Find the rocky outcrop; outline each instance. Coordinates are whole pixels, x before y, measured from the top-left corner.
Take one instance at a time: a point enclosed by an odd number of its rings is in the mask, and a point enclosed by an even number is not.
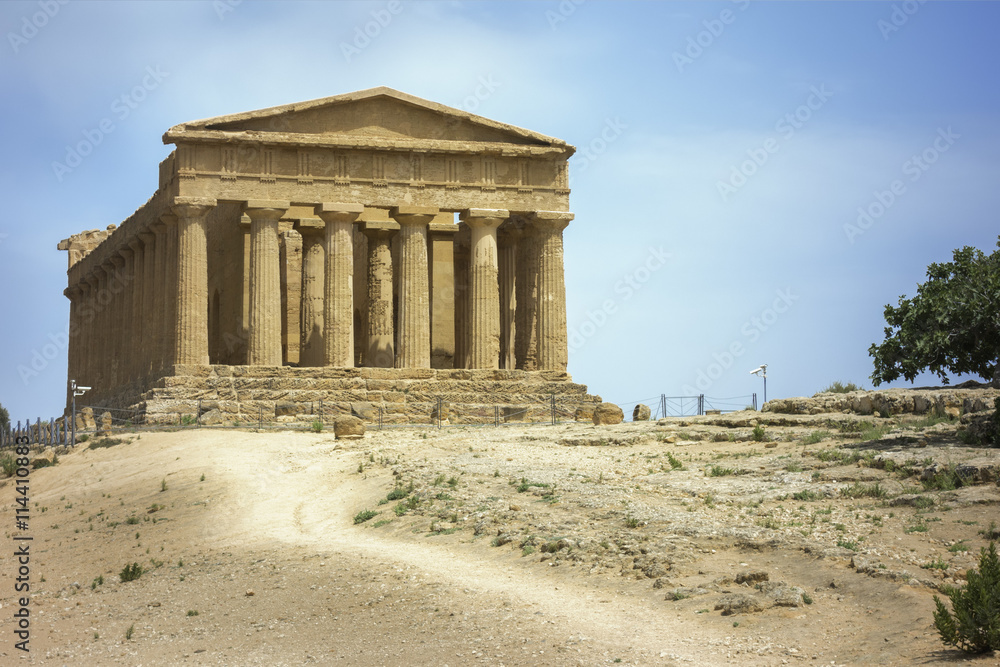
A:
[[[993,409],[1000,391],[984,385],[973,387],[964,385],[956,388],[945,387],[922,389],[891,389],[872,391],[858,391],[843,393],[820,393],[810,398],[803,397],[771,400],[762,407],[763,412],[791,414],[853,413],[864,415],[878,414],[885,416],[900,414],[937,414],[958,417],[962,414],[980,412]]]
[[[611,425],[623,423],[624,418],[624,414],[620,407],[612,403],[602,402],[594,408],[592,421],[596,425]]]

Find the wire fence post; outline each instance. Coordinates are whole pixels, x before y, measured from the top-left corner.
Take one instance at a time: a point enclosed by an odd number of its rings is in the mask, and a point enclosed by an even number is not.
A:
[[[378,413],[378,429],[382,431],[383,423],[383,406],[379,404]]]
[[[551,425],[556,425],[556,408],[555,395],[553,394],[550,398]]]
[[[198,399],[198,410],[196,418],[196,425],[197,423],[200,427],[200,419],[202,412],[202,399]]]
[[[325,418],[323,400],[319,400],[319,418],[321,422],[325,424]]]
[[[494,423],[495,427],[499,427],[500,423],[499,412],[500,414],[500,408],[498,405],[494,405]]]
[[[262,430],[263,426],[263,408],[260,404],[258,407],[258,431]]]

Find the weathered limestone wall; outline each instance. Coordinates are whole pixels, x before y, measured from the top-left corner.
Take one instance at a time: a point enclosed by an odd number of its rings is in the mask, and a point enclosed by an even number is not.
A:
[[[984,385],[979,388],[951,388],[945,387],[921,389],[896,388],[892,389],[841,393],[821,393],[809,398],[802,397],[770,400],[762,407],[762,411],[789,414],[853,413],[867,415],[877,412],[883,415],[936,413],[957,417],[963,414],[993,409],[994,403],[1000,395],[1000,390],[990,388]]]
[[[272,421],[279,415],[311,415],[318,411],[318,402],[323,401],[325,414],[354,414],[370,422],[375,420],[380,406],[386,423],[430,423],[439,398],[446,404],[451,423],[493,423],[496,406],[500,406],[502,414],[516,414],[509,421],[546,421],[551,418],[550,399],[554,395],[562,419],[570,419],[579,407],[591,407],[602,399],[587,393],[585,385],[574,384],[568,374],[552,371],[528,373],[521,371],[348,368],[267,368],[248,366],[177,366],[134,404],[147,423],[178,423],[181,414],[192,416],[212,412],[211,420],[255,421],[262,410],[266,421]],[[128,407],[122,401],[117,407]]]

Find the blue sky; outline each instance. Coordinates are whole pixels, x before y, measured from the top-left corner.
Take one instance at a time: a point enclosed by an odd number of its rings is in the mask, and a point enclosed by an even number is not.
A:
[[[951,2],[475,2],[65,2],[0,3],[0,87],[2,95],[0,262],[4,324],[0,332],[0,401],[16,419],[61,413],[66,379],[66,255],[55,244],[75,232],[119,223],[155,192],[164,130],[180,122],[333,95],[383,85],[567,140],[579,148],[571,163],[573,221],[565,235],[571,374],[606,399],[624,404],[661,394],[703,393],[723,407],[762,389],[748,370],[769,364],[768,398],[810,395],[836,379],[871,385],[868,346],[882,339],[884,305],[914,292],[930,262],[950,260],[952,249],[970,244],[991,253],[997,241],[1000,200],[1000,95],[994,69],[1000,58],[1000,4]],[[89,140],[94,149],[67,171],[67,148]]]

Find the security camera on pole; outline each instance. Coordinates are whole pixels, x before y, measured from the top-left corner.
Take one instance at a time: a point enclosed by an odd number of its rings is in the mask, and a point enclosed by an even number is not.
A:
[[[752,374],[757,375],[763,378],[764,388],[764,393],[762,407],[765,402],[766,404],[766,380],[767,376],[766,374],[767,364],[764,364],[753,370],[749,372]]]
[[[92,388],[90,387],[77,385],[75,380],[70,380],[70,386],[72,394],[72,411],[71,418],[72,432],[71,445],[75,447],[76,441],[76,397],[84,394]]]

